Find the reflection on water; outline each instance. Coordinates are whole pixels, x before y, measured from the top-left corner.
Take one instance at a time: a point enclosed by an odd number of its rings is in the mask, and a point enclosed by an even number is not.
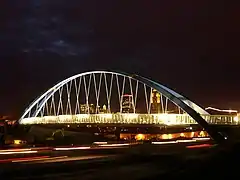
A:
[[[209,137],[209,135],[204,131],[196,131],[194,132],[184,132],[180,133],[162,134],[129,134],[131,133],[127,134],[124,133],[120,134],[120,139],[127,140],[160,140],[174,139],[181,138],[188,138],[205,137]]]

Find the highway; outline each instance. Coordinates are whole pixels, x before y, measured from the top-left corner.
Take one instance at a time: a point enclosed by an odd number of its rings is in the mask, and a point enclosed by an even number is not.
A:
[[[12,179],[51,179],[56,176],[59,179],[72,179],[80,177],[86,179],[97,177],[110,178],[110,174],[126,173],[130,175],[138,170],[143,173],[137,173],[133,176],[142,176],[150,175],[145,172],[151,172],[151,177],[154,173],[152,171],[157,168],[155,166],[156,161],[159,167],[161,163],[161,171],[165,172],[169,169],[169,165],[173,163],[172,158],[179,157],[179,154],[184,154],[184,157],[194,155],[200,151],[210,149],[215,146],[206,142],[201,142],[189,142],[156,144],[131,144],[127,143],[123,144],[100,144],[92,146],[66,147],[47,147],[37,148],[0,150],[0,153],[6,153],[0,155],[1,161],[0,159],[1,174]],[[155,160],[160,159],[160,162]],[[9,152],[11,154],[5,154]]]

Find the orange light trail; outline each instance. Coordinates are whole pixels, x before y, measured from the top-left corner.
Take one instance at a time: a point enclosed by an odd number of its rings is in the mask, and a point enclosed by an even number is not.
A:
[[[15,160],[11,162],[28,162],[31,161],[29,162],[36,161],[43,161],[50,160],[63,159],[68,157],[69,156],[64,156],[52,157],[48,157],[50,156],[46,157],[40,158],[29,159]]]
[[[208,144],[200,144],[202,145],[197,145],[187,146],[185,147],[191,149],[194,148],[199,148],[208,147],[212,147],[214,145]]]
[[[50,157],[48,156],[38,156],[36,157],[32,157],[20,158],[16,158],[6,159],[0,160],[0,163],[12,162],[17,161],[26,160],[24,161],[29,160],[33,160],[38,159],[42,158],[41,159]]]

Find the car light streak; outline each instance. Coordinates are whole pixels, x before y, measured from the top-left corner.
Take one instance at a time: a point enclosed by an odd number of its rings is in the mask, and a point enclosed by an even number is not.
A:
[[[17,160],[11,162],[30,162],[28,161],[33,162],[35,163],[35,161],[43,161],[48,160],[61,159],[66,158],[69,156],[65,156],[53,157],[48,157],[50,156],[42,158],[29,159]]]
[[[39,151],[18,151],[16,152],[0,152],[0,155],[15,154],[27,154],[36,153]]]
[[[214,145],[208,144],[199,144],[201,145],[196,145],[186,146],[186,148],[192,149],[193,148],[197,148],[210,147]]]
[[[131,145],[127,143],[125,144],[103,144],[98,146],[105,147],[114,147],[123,146],[127,146]]]
[[[60,151],[73,150],[80,150],[89,149],[92,147],[88,146],[86,147],[66,147],[58,148],[54,148],[54,150]]]
[[[107,144],[107,142],[95,142],[92,144],[102,145],[103,144]]]
[[[152,144],[176,144],[178,142],[174,141],[168,141],[164,142],[152,142]]]
[[[212,139],[210,138],[192,138],[195,140],[200,141],[204,141]]]
[[[196,142],[196,140],[192,139],[190,140],[178,140],[175,142],[179,143],[190,142]]]
[[[106,157],[112,157],[110,156],[83,156],[79,157],[73,157],[57,158],[47,159],[42,161],[30,162],[31,163],[38,163],[36,164],[48,163],[63,162],[76,161],[87,160],[94,159],[98,159]]]
[[[15,152],[18,151],[16,152],[21,151],[31,151],[31,149],[3,149],[5,150],[0,150],[0,152]]]
[[[0,163],[12,162],[15,161],[28,160],[32,159],[33,161],[35,159],[46,158],[50,156],[38,156],[36,157],[30,157],[20,158],[16,158],[6,159],[0,160]]]

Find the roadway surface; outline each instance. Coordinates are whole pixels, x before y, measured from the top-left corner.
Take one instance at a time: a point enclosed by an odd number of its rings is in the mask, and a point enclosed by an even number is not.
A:
[[[207,141],[203,142],[195,141],[197,142],[175,142],[171,141],[167,143],[143,144],[102,144],[89,147],[89,146],[74,147],[40,148],[0,150],[0,174],[4,177],[11,179],[51,179],[55,178],[62,179],[121,179],[131,177],[131,179],[142,179],[150,177],[153,178],[161,173],[161,175],[181,169],[182,165],[195,159],[202,159],[207,156],[208,152],[212,151],[216,146]]]

